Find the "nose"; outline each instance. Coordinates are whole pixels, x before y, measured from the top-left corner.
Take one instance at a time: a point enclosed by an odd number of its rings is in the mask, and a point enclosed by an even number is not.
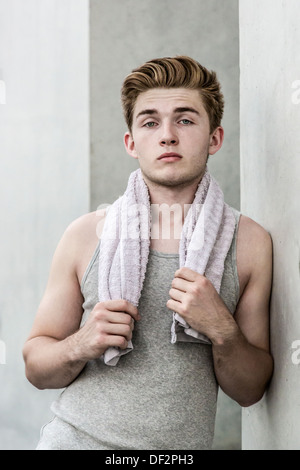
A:
[[[177,145],[178,143],[178,137],[173,126],[169,124],[165,124],[162,129],[162,134],[160,140],[160,145],[163,146]]]

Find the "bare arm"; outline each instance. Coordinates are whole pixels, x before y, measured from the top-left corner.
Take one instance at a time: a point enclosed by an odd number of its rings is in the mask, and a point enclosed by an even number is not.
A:
[[[41,389],[48,388],[61,388],[70,384],[83,369],[88,360],[100,357],[109,346],[116,346],[124,349],[132,335],[133,325],[133,319],[138,319],[137,309],[127,302],[120,300],[110,301],[96,304],[88,319],[81,329],[80,325],[83,311],[82,306],[83,300],[80,288],[79,272],[83,272],[82,265],[87,265],[98,242],[93,215],[88,215],[72,224],[65,232],[55,252],[45,293],[38,309],[30,335],[23,348],[23,354],[25,362],[27,378],[32,384]]]
[[[261,399],[272,374],[273,366],[273,361],[269,351],[269,305],[271,285],[272,265],[272,247],[270,237],[263,229],[248,218],[242,218],[239,230],[238,253],[238,263],[242,289],[242,293],[234,319],[212,285],[205,277],[185,268],[178,271],[175,275],[170,293],[171,298],[166,305],[179,313],[192,327],[208,336],[212,342],[212,347],[215,372],[219,384],[224,391],[242,406],[249,406]]]
[[[242,218],[238,243],[238,265],[240,265],[240,272],[249,273],[235,313],[235,322],[228,322],[228,330],[222,341],[213,345],[214,362],[216,375],[220,385],[225,392],[244,406],[252,405],[261,399],[271,378],[273,370],[273,360],[270,353],[269,334],[269,308],[272,278],[272,244],[270,236],[260,227],[253,223],[250,219]],[[250,272],[248,272],[247,266],[250,266]]]

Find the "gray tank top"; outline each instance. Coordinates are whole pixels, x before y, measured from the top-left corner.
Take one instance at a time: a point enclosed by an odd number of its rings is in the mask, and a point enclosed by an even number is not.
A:
[[[151,250],[139,306],[139,311],[142,318],[136,325],[133,334],[133,351],[121,357],[116,367],[106,366],[101,359],[89,361],[75,381],[67,387],[51,406],[55,418],[43,428],[38,449],[88,449],[111,450],[127,449],[168,450],[184,450],[210,449],[213,441],[218,387],[214,373],[211,345],[186,342],[171,344],[170,339],[172,313],[166,306],[170,286],[175,272],[179,265],[179,256],[175,254],[165,254]],[[226,259],[220,294],[228,309],[234,314],[239,297],[239,286],[236,262],[236,234],[240,214],[234,210],[237,222],[234,238]],[[99,244],[82,280],[81,287],[84,300],[83,324],[97,302],[97,288]]]

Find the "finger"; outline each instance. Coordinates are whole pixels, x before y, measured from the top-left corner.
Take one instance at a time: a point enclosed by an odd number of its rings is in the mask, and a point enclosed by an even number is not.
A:
[[[123,336],[111,335],[107,338],[109,338],[107,342],[107,347],[111,347],[110,346],[119,348],[123,350],[127,348],[128,346],[128,342],[126,338]]]
[[[107,318],[109,323],[116,324],[121,324],[130,326],[132,329],[134,322],[134,318],[130,315],[126,313],[122,312],[113,312],[113,314],[110,314],[109,318]]]
[[[118,312],[123,312],[128,314],[134,318],[135,320],[139,320],[140,318],[137,307],[128,301],[123,299],[119,299],[117,300],[110,300],[103,303],[103,304],[108,310]]]
[[[182,306],[181,302],[177,301],[173,299],[169,299],[166,304],[167,308],[175,312],[180,313],[181,307]]]
[[[187,267],[182,267],[175,272],[175,277],[178,277],[186,280],[187,281],[195,281],[200,275],[200,274]]]
[[[183,298],[185,294],[186,293],[182,291],[177,289],[171,288],[169,292],[170,297],[174,300],[179,301],[177,302],[182,302]]]
[[[105,325],[103,329],[107,334],[117,336],[123,336],[128,341],[132,339],[132,329],[130,325],[121,324],[113,323],[109,323]]]
[[[183,292],[187,292],[188,289],[191,283],[191,281],[187,281],[184,279],[177,277],[175,277],[172,281],[171,286],[172,288],[180,290]]]

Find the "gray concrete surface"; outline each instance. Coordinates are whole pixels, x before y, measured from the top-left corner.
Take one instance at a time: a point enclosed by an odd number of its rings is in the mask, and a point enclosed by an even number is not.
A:
[[[109,2],[97,0],[0,0],[0,137],[0,211],[2,218],[0,241],[1,270],[0,323],[0,346],[5,346],[6,358],[0,365],[1,398],[0,403],[0,449],[33,449],[37,443],[40,429],[50,416],[49,406],[58,391],[37,391],[26,381],[21,351],[46,284],[53,252],[64,230],[71,220],[105,202],[110,202],[123,191],[129,172],[135,165],[123,148],[122,138],[125,128],[120,105],[120,87],[123,79],[130,70],[145,60],[162,55],[189,54],[218,72],[226,99],[224,124],[226,136],[224,147],[209,163],[211,171],[219,180],[229,203],[239,208],[239,80],[238,49],[238,1],[154,0],[150,3],[143,0],[116,0]],[[220,392],[216,432],[215,448],[240,448],[240,408]],[[6,89],[6,102],[2,98],[3,83]]]
[[[22,355],[22,346],[30,330],[36,310],[46,285],[51,259],[58,241],[66,227],[73,219],[89,210],[89,173],[88,38],[88,3],[84,0],[0,0],[0,66],[6,87],[6,104],[0,104],[0,212],[1,216],[0,253],[1,264],[0,275],[1,294],[0,299],[0,339],[6,344],[6,364],[0,364],[1,399],[0,404],[0,449],[26,449],[34,447],[39,437],[39,429],[49,417],[49,404],[57,393],[36,391],[25,379]]]
[[[300,186],[300,72],[299,31],[300,3],[296,0],[251,0],[240,0],[241,130],[241,202],[243,211],[263,225],[270,233],[273,239],[274,255],[274,273],[271,309],[271,345],[275,363],[274,375],[269,389],[264,398],[254,406],[243,410],[243,449],[300,450],[300,402],[299,397],[300,363],[300,325],[299,316],[300,294],[299,284],[300,226],[299,190]]]

